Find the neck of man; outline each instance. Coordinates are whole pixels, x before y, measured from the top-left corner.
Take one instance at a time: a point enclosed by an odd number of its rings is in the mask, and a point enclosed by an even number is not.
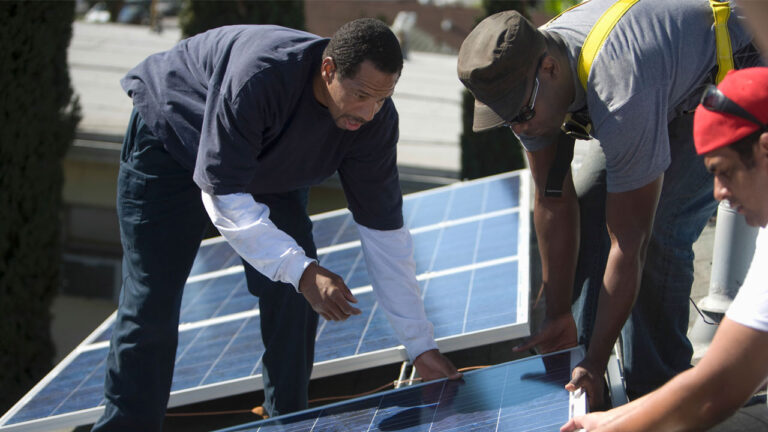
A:
[[[327,102],[329,95],[327,87],[322,75],[320,68],[318,68],[312,79],[313,94],[318,103],[327,108],[328,104]]]

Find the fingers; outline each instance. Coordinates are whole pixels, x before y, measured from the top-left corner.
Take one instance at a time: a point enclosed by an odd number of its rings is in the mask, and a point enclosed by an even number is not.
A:
[[[529,350],[541,343],[544,338],[541,333],[537,333],[529,338],[527,341],[512,348],[514,352],[520,352]]]
[[[577,366],[572,373],[572,379],[564,388],[569,391],[575,391],[580,388],[586,392],[590,407],[592,409],[602,406],[604,400],[602,375],[589,372],[589,370],[579,366]]]
[[[357,315],[361,314],[361,310],[350,305],[350,303],[357,303],[357,300],[345,284],[341,277],[320,266],[314,265],[305,272],[307,277],[302,276],[300,283],[302,285],[301,292],[310,304],[313,309],[327,321],[343,321],[353,315]]]
[[[570,382],[565,385],[565,389],[570,392],[573,392],[579,389],[581,386],[579,385],[577,380],[571,380]]]
[[[440,353],[441,362],[440,367],[440,371],[443,376],[451,380],[455,380],[459,379],[463,377],[463,373],[459,372],[457,369],[449,359],[441,354]]]
[[[560,432],[573,432],[577,431],[579,427],[574,419],[570,419],[569,421],[560,428]]]
[[[585,384],[587,384],[588,378],[586,371],[582,368],[578,367],[573,370],[572,374],[572,378],[570,382],[566,384],[565,389],[569,391],[575,391],[580,388],[585,387]]]
[[[362,313],[358,308],[351,306],[348,302],[350,298],[355,302],[357,301],[348,289],[344,286],[342,287],[336,287],[331,293],[325,303],[325,311],[331,316],[334,321],[344,321],[352,315],[358,315]]]
[[[551,320],[546,320],[540,331],[521,344],[513,348],[513,351],[518,352],[529,350],[535,347],[542,353],[548,353],[575,346],[577,343],[575,323],[570,312]]]
[[[335,296],[336,303],[347,316],[352,315],[358,315],[362,312],[357,308],[350,305],[349,302],[353,303],[357,303],[358,301],[354,296],[350,290],[344,285],[337,290],[335,294],[340,294],[340,296]]]
[[[436,349],[426,351],[418,356],[414,361],[414,365],[422,378],[425,382],[437,379],[448,378],[452,380],[456,380],[462,378],[463,374],[458,371],[451,361]]]
[[[354,303],[357,303],[358,301],[354,296],[351,291],[345,286],[343,291],[343,295],[346,301]]]
[[[578,417],[570,420],[560,428],[560,432],[584,432],[586,425],[583,424],[581,420],[585,417],[584,416]]]

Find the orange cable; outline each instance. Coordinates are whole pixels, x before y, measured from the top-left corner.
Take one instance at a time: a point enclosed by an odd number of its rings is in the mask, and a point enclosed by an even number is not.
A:
[[[488,365],[483,365],[479,366],[474,366],[466,367],[458,369],[459,372],[462,372],[474,370],[481,369],[489,367]]]
[[[255,413],[256,408],[253,409],[230,410],[226,411],[212,411],[196,413],[166,413],[166,417],[179,417],[200,416],[207,415],[205,416],[222,415],[240,414],[247,413]],[[257,407],[258,408],[262,407]]]
[[[334,396],[312,399],[308,403],[315,403],[328,401],[343,400],[366,396],[375,393],[391,386],[393,387],[399,384],[409,384],[415,382],[422,381],[422,378],[414,378],[416,379],[397,380],[391,381],[372,390],[353,395]],[[262,416],[264,419],[268,418],[261,405],[252,409],[233,410],[225,411],[214,411],[191,413],[166,413],[166,417],[183,417],[204,416],[225,415],[251,413]],[[489,367],[484,365],[482,366],[471,366],[458,369],[459,373]]]

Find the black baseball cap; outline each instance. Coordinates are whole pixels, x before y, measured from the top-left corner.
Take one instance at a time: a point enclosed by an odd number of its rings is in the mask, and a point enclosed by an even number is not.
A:
[[[466,38],[460,47],[457,70],[459,78],[476,99],[474,112],[473,131],[482,131],[500,126],[507,120],[514,118],[520,111],[525,101],[528,79],[539,60],[546,50],[546,41],[544,35],[529,21],[516,11],[504,11],[488,17],[479,23]]]

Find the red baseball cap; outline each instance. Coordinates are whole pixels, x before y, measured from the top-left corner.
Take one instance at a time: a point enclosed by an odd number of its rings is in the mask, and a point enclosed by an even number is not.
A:
[[[703,154],[731,144],[759,130],[760,126],[753,122],[735,115],[712,111],[700,105],[695,110],[693,131],[695,146],[698,154]],[[747,111],[763,123],[768,124],[768,67],[756,67],[729,71],[718,86],[721,93]]]

